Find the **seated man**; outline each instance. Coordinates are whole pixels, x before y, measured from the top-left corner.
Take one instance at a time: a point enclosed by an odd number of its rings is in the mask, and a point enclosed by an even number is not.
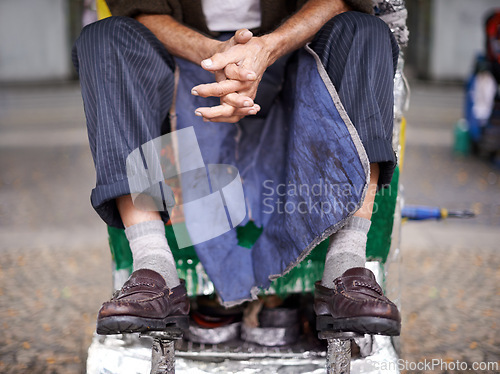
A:
[[[139,1],[107,0],[114,16],[87,26],[75,44],[73,59],[80,76],[90,144],[98,179],[91,197],[92,205],[108,225],[125,228],[134,260],[134,272],[116,296],[103,305],[98,315],[97,332],[103,334],[160,330],[169,324],[185,325],[189,308],[186,292],[177,275],[175,262],[166,240],[163,212],[141,210],[133,203],[126,173],[126,157],[135,149],[167,132],[193,125],[205,162],[235,165],[241,173],[247,205],[247,220],[252,220],[264,230],[251,250],[238,246],[234,231],[195,246],[196,251],[226,306],[250,299],[259,287],[269,286],[271,279],[286,273],[324,239],[330,239],[323,278],[316,284],[315,307],[320,329],[376,334],[399,335],[400,317],[396,306],[384,296],[372,273],[364,267],[367,236],[376,191],[390,182],[396,162],[392,146],[393,106],[393,80],[399,48],[385,23],[372,15],[372,0],[311,0],[307,1],[245,0],[231,2],[166,0]],[[279,186],[349,186],[345,189],[330,188],[320,193],[282,193]],[[297,209],[281,211],[277,208],[293,206]],[[168,112],[174,101],[175,117]],[[176,85],[176,65],[181,72]],[[270,206],[266,197],[272,196]]]

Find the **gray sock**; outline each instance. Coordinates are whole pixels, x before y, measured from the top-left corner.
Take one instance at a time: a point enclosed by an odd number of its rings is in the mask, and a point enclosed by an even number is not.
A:
[[[353,216],[348,221],[340,230],[329,238],[329,245],[325,263],[325,267],[322,279],[322,284],[326,287],[332,287],[334,279],[340,276],[348,269],[356,267],[364,267],[366,260],[366,252],[367,234],[371,225],[371,221],[364,218]]]
[[[157,272],[162,275],[166,282],[168,287],[172,288],[178,286],[180,282],[177,274],[175,261],[172,254],[165,236],[165,228],[164,223],[160,220],[148,221],[133,225],[125,229],[125,233],[130,245],[133,259],[133,266],[134,270],[143,269],[149,269]]]

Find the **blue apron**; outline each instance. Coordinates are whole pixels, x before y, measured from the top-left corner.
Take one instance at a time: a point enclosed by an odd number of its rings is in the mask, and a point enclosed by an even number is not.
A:
[[[181,73],[176,93],[176,130],[193,126],[205,164],[233,164],[239,171],[243,185],[247,214],[241,226],[251,220],[259,227],[263,227],[262,233],[251,249],[239,246],[235,229],[208,241],[195,245],[196,252],[224,304],[230,306],[256,297],[261,288],[267,288],[272,280],[285,274],[306,257],[314,247],[341,228],[346,220],[360,208],[369,182],[369,161],[355,129],[341,103],[337,93],[317,55],[307,46],[293,55],[277,61],[265,74],[255,101],[263,108],[258,116],[250,116],[235,124],[205,122],[194,114],[196,107],[219,105],[219,99],[195,97],[190,93],[193,86],[214,81],[213,75],[196,65],[181,59],[176,60]]]

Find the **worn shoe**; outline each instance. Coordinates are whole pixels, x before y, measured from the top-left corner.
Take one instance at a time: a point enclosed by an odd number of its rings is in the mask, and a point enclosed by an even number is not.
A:
[[[169,327],[177,327],[184,330],[189,327],[189,312],[190,306],[183,280],[179,286],[169,289],[163,277],[155,271],[147,269],[140,269],[132,273],[129,279],[110,301],[104,303],[99,311],[97,319],[97,333],[103,335],[138,332],[155,331],[162,331]]]
[[[395,336],[400,334],[401,320],[399,312],[395,304],[385,297],[372,272],[365,268],[353,268],[348,270],[341,276],[335,279],[333,289],[325,287],[316,281],[314,307],[317,317],[317,330],[322,331],[345,332],[355,332],[363,334],[375,334]]]

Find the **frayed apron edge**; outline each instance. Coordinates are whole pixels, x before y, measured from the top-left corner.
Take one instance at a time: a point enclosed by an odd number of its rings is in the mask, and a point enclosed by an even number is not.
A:
[[[256,300],[258,299],[258,295],[261,293],[262,289],[256,286],[253,286],[250,291],[250,297],[240,299],[236,300],[227,301],[223,301],[221,297],[219,296],[218,298],[221,305],[226,308],[229,308],[237,306],[249,301]]]
[[[318,55],[310,47],[310,42],[303,48],[314,57],[320,76],[329,92],[334,103],[350,134],[354,144],[358,152],[359,157],[364,169],[366,176],[365,188],[363,189],[362,200],[363,202],[370,179],[370,163],[365,149],[357,132],[341,102],[340,98],[323,65]]]
[[[340,98],[323,65],[318,55],[310,47],[310,42],[304,47],[307,52],[311,54],[315,60],[320,77],[328,90],[336,108],[337,109],[349,132],[356,149],[366,175],[366,181],[362,193],[362,197],[360,201],[357,205],[355,211],[336,224],[326,229],[322,234],[317,237],[302,251],[297,260],[287,266],[283,272],[279,274],[271,274],[268,279],[272,281],[285,275],[306,258],[314,248],[330,236],[337,232],[340,228],[344,226],[346,222],[362,205],[366,195],[370,179],[370,165],[368,157],[360,138],[346,111],[341,102]],[[254,297],[255,288],[260,289],[255,286],[252,290],[252,297]]]

